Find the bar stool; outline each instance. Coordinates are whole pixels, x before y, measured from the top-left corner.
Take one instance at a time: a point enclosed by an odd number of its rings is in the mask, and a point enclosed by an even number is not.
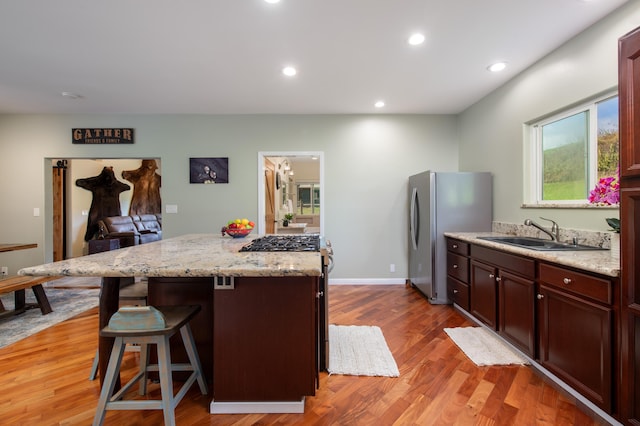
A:
[[[145,306],[147,305],[148,291],[148,283],[145,281],[138,281],[121,288],[119,296],[120,305],[140,305]],[[89,376],[89,380],[94,381],[97,375],[99,364],[99,351],[97,347]],[[126,346],[126,351],[137,352],[139,351],[139,346],[135,344],[131,344]]]
[[[208,391],[202,372],[200,361],[196,349],[189,322],[200,310],[200,306],[168,306],[166,307],[122,307],[112,317],[108,325],[100,331],[100,336],[115,337],[114,343],[94,419],[93,426],[102,425],[107,410],[133,410],[162,409],[164,414],[164,425],[175,426],[174,410],[196,379],[202,394],[206,395]],[[127,342],[140,343],[140,371],[114,395],[113,392],[119,372],[125,346]],[[146,395],[147,371],[159,371],[162,400],[122,400],[123,395],[140,379],[139,395]],[[190,362],[189,364],[171,364],[169,338],[179,330]],[[172,371],[192,371],[192,373],[178,392],[174,396],[172,375]],[[157,344],[158,364],[149,365],[148,344]],[[162,317],[164,324],[160,324],[149,319],[148,311],[158,317]]]

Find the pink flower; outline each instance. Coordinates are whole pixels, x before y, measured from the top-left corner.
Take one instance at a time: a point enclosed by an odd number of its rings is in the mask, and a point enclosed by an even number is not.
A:
[[[614,205],[619,204],[620,200],[619,187],[620,189],[619,176],[619,167],[616,171],[616,176],[612,176],[601,178],[593,190],[591,190],[588,198],[589,202],[593,203],[609,205]]]

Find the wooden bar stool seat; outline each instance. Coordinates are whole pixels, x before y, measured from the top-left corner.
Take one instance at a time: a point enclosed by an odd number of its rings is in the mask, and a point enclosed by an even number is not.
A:
[[[165,425],[175,425],[175,417],[174,410],[194,382],[198,382],[202,394],[206,395],[208,391],[191,331],[189,322],[200,310],[200,306],[169,306],[165,307],[155,307],[156,312],[160,312],[164,319],[164,326],[150,325],[145,321],[134,321],[115,324],[113,316],[108,326],[99,331],[101,336],[116,338],[105,375],[93,425],[102,425],[107,410],[134,410],[163,409]],[[118,376],[126,343],[140,343],[140,371],[114,395],[113,391]],[[157,371],[159,374],[162,400],[122,400],[123,396],[136,382],[140,381],[139,390],[140,395],[146,394],[147,376],[148,371]],[[189,364],[171,364],[169,339],[179,330],[189,359]],[[192,372],[179,391],[174,396],[172,371],[188,371]],[[157,344],[158,364],[149,365],[148,344]],[[114,317],[122,311],[124,313],[127,308],[121,308]],[[138,308],[142,312],[144,307]]]

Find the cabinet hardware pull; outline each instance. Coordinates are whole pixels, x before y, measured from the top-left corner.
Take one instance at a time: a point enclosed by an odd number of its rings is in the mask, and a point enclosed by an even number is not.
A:
[[[458,267],[457,263],[456,265],[455,263],[453,266],[453,269],[457,269]]]
[[[493,279],[494,277],[495,279],[495,275],[491,273],[489,274],[489,278]]]
[[[564,284],[567,285],[571,283],[573,281],[569,278],[564,278],[563,281]]]
[[[457,288],[456,290],[455,288],[453,291],[454,294],[457,294],[458,292]]]
[[[457,249],[458,247],[458,245],[457,244],[453,244],[452,247],[452,248]]]
[[[502,281],[501,280],[501,277],[497,277],[494,279],[498,282]]]
[[[541,294],[537,294],[537,298],[538,300],[542,300],[544,297],[545,296]]]

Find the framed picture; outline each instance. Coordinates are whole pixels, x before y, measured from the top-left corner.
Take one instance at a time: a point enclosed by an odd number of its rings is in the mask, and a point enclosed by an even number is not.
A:
[[[190,183],[201,184],[228,183],[228,158],[190,158]]]

